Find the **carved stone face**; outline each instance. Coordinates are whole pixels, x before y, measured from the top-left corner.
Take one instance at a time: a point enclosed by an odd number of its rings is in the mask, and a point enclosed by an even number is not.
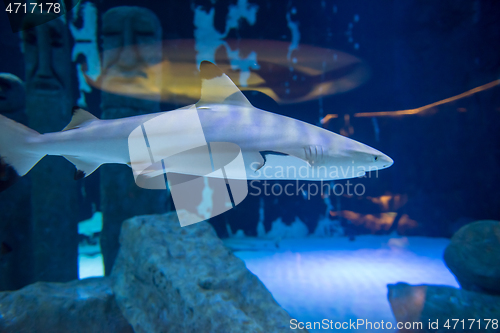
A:
[[[59,96],[62,94],[66,94],[71,91],[72,76],[71,57],[71,48],[69,38],[69,32],[65,24],[59,19],[53,20],[25,31],[22,34],[26,73],[26,88],[30,94]]]
[[[144,8],[123,6],[110,9],[103,15],[103,56],[102,63],[103,67],[101,82],[103,91],[138,98],[145,98],[151,100],[159,100],[161,80],[161,62],[162,58],[161,41],[162,34],[160,22],[153,12]],[[103,107],[114,102],[120,104],[118,100],[108,100],[112,97],[103,95]]]
[[[25,91],[24,84],[17,76],[7,73],[0,73],[0,113],[4,114],[17,112],[23,110],[25,106]]]

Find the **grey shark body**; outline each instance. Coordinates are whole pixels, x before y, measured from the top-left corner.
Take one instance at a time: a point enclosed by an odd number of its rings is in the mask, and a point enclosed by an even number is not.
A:
[[[367,171],[374,171],[389,167],[394,162],[388,156],[375,149],[351,139],[301,121],[258,109],[252,106],[230,79],[211,63],[203,62],[200,68],[202,87],[201,99],[197,104],[170,111],[113,120],[100,120],[86,111],[77,108],[69,125],[62,132],[41,134],[0,115],[0,154],[3,162],[13,167],[20,176],[24,175],[45,155],[62,155],[77,167],[76,178],[88,176],[102,164],[109,163],[131,164],[128,139],[131,133],[145,123],[157,119],[169,119],[162,124],[162,132],[159,137],[166,147],[190,146],[186,126],[191,120],[185,118],[195,110],[207,142],[229,142],[238,145],[242,152],[247,179],[289,179],[318,180],[341,179],[359,177]],[[203,171],[197,169],[196,163],[173,163],[150,173],[151,178],[163,172],[171,172],[205,176]],[[143,161],[145,165],[151,161]]]

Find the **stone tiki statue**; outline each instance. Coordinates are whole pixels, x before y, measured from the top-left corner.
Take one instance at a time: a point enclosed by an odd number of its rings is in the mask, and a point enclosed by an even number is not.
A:
[[[62,282],[78,278],[78,232],[77,225],[79,210],[78,191],[81,184],[72,180],[76,169],[69,162],[59,157],[47,156],[30,171],[32,183],[32,194],[31,198],[33,227],[32,232],[34,260],[34,280]],[[75,101],[75,77],[71,57],[71,45],[68,27],[60,17],[22,32],[26,82],[26,108],[30,127],[42,133],[60,131],[68,124],[71,118],[71,111]],[[37,19],[35,14],[31,19]]]
[[[151,113],[160,111],[159,107],[160,95],[162,50],[161,43],[162,34],[160,22],[153,12],[144,8],[123,6],[110,9],[103,15],[102,24],[103,43],[102,72],[100,80],[102,91],[101,102],[102,118],[107,119],[119,118]],[[101,235],[101,247],[103,254],[106,275],[110,275],[119,247],[118,240],[122,221],[136,215],[161,213],[169,210],[168,206],[169,196],[168,191],[148,190],[140,188],[135,184],[131,168],[123,165],[104,165],[100,167],[101,177],[101,207],[103,214],[103,229]]]

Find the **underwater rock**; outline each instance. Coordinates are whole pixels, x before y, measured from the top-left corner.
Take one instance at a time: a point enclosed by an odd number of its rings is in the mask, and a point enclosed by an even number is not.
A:
[[[111,282],[108,278],[92,278],[94,279],[77,280],[66,283],[54,283],[38,282],[17,291],[0,293],[0,332],[43,332],[64,333],[68,332],[79,333],[96,332],[133,333],[133,330],[121,313],[117,305],[112,291]]]
[[[444,259],[446,264],[457,280],[463,289],[474,291],[500,295],[500,222],[491,220],[482,220],[466,225],[459,230],[452,238],[450,243],[444,253]]]
[[[102,16],[103,66],[101,80],[101,106],[103,119],[113,119],[147,114],[160,111],[160,91],[156,88],[161,85],[161,69],[162,49],[161,45],[162,29],[160,22],[155,14],[147,8],[126,6],[118,6],[106,11]],[[139,215],[164,213],[169,211],[169,191],[153,191],[140,188],[135,184],[131,168],[121,165],[105,165],[100,168],[101,194],[101,208],[103,215],[103,228],[100,240],[106,275],[110,274],[118,252],[121,223],[128,218]]]
[[[397,322],[408,323],[422,323],[420,330],[415,326],[411,329],[400,329],[399,332],[431,332],[435,333],[442,332],[498,332],[498,320],[495,326],[492,320],[500,318],[500,297],[483,294],[446,286],[420,285],[414,286],[404,283],[388,284],[388,297],[392,311]],[[488,329],[485,328],[489,318],[490,320]],[[429,323],[434,323],[430,328]]]
[[[118,305],[136,332],[290,332],[290,316],[276,302],[271,294],[254,274],[247,270],[243,261],[235,256],[223,244],[209,223],[201,222],[181,228],[176,213],[169,213],[161,215],[142,216],[131,218],[123,223],[120,239],[121,247],[111,275],[115,282],[113,287]],[[188,214],[185,210],[178,214]]]

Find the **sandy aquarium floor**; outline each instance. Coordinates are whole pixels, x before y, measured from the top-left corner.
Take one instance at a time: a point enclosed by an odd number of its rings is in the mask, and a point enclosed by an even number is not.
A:
[[[445,239],[435,239],[418,237],[406,238],[383,236],[362,236],[351,242],[346,238],[284,240],[280,242],[279,251],[239,251],[234,254],[245,261],[247,268],[259,277],[282,307],[288,311],[291,317],[303,322],[309,321],[313,322],[326,319],[340,322],[361,319],[372,322],[389,321],[396,325],[387,298],[387,284],[402,282],[413,284],[437,284],[458,287],[456,280],[446,267],[442,259],[442,254],[449,241]],[[310,332],[325,331],[317,329]]]
[[[291,317],[303,322],[324,320],[343,321],[362,319],[374,322],[389,321],[396,325],[387,298],[387,284],[402,282],[413,284],[436,284],[458,287],[456,280],[446,267],[442,259],[442,254],[449,241],[445,239],[414,237],[382,236],[361,236],[352,241],[344,237],[334,238],[314,238],[286,239],[279,241],[246,238],[225,240],[225,244],[233,249],[238,257],[245,261],[247,268],[260,278],[280,305],[290,313]],[[80,258],[80,278],[102,275],[102,256],[98,255],[90,256],[82,254]],[[314,333],[325,330],[309,330]],[[360,333],[365,330],[355,330]]]

